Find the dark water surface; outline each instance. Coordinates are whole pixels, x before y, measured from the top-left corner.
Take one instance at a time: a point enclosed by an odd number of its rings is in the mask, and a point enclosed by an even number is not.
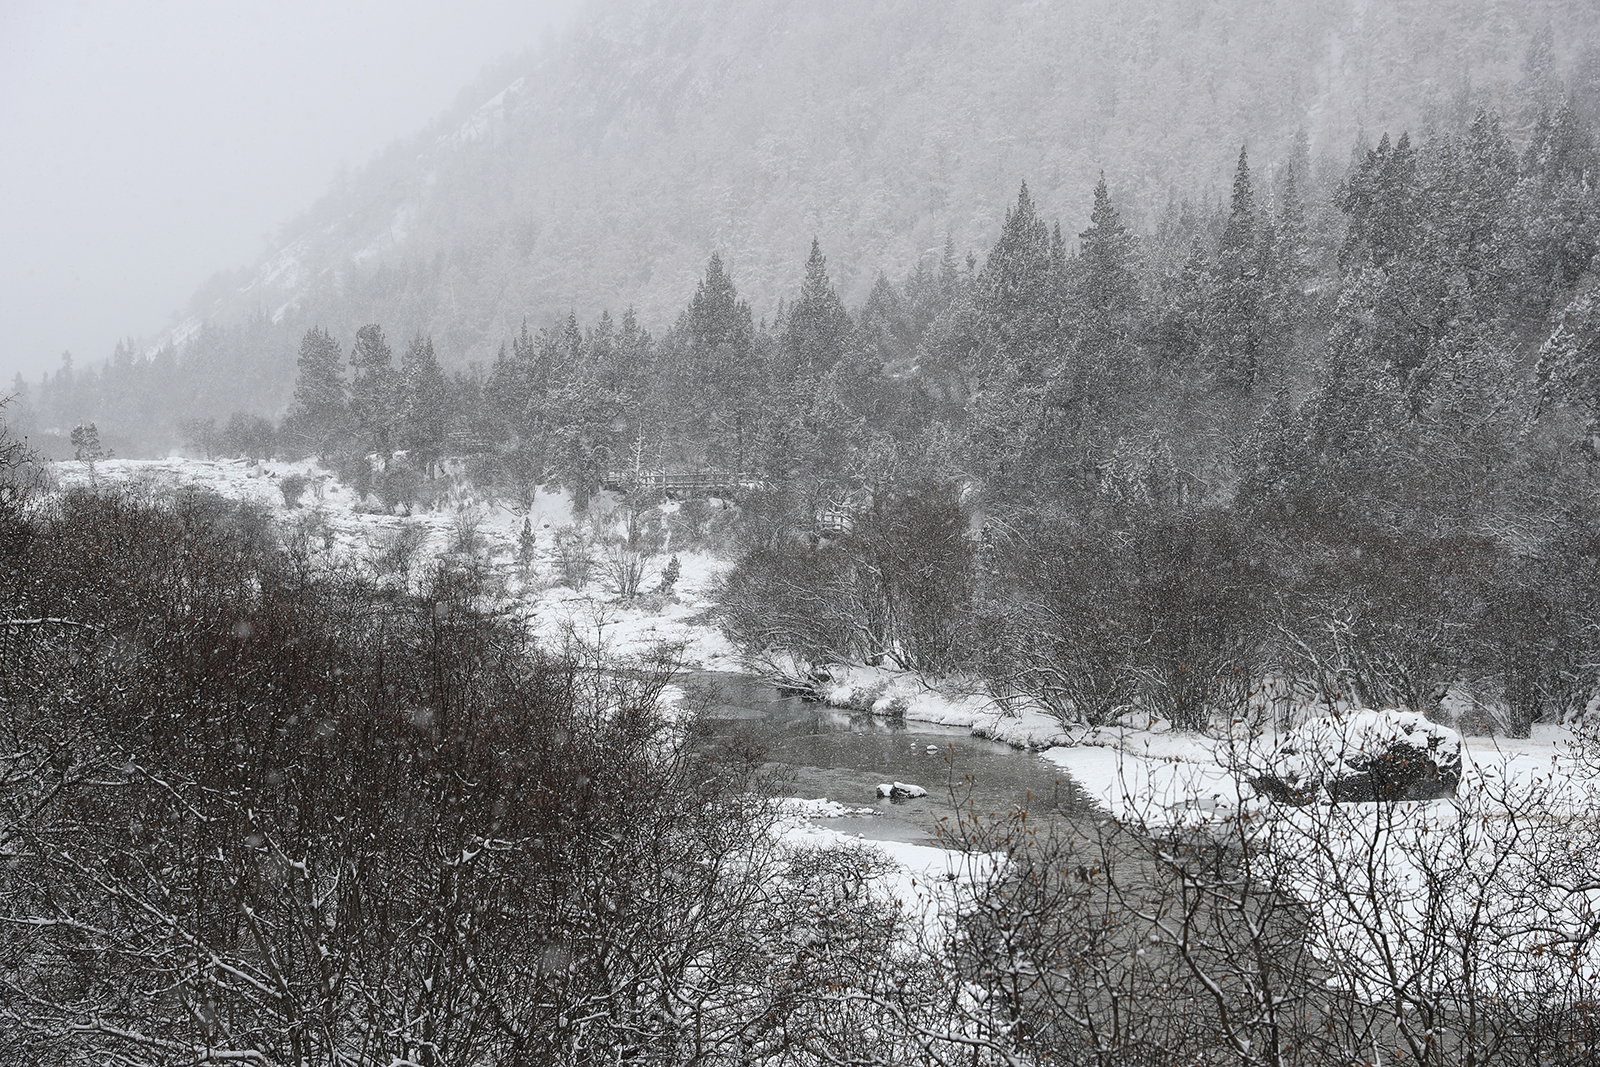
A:
[[[1032,814],[1088,812],[1091,808],[1066,773],[1036,754],[974,737],[967,730],[832,708],[782,693],[759,680],[738,674],[703,672],[690,675],[686,683],[691,693],[707,698],[712,719],[763,746],[788,795],[805,798],[825,797],[854,808],[871,807],[877,814],[818,820],[819,824],[873,839],[935,844],[937,827],[953,828],[959,803],[984,818],[1023,806]],[[928,798],[904,801],[879,800],[875,786],[898,781],[927,788]]]

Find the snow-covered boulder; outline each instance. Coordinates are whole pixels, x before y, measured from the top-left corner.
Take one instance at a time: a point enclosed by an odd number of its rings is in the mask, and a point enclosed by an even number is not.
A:
[[[1383,801],[1426,800],[1453,795],[1460,780],[1462,763],[1460,734],[1411,711],[1360,709],[1306,722],[1288,734],[1274,750],[1265,767],[1249,781],[1258,792],[1277,800],[1300,804],[1312,801],[1324,790],[1332,801]]]
[[[915,799],[927,796],[927,790],[917,785],[899,782],[890,783],[877,785],[877,795],[881,798],[895,800]]]

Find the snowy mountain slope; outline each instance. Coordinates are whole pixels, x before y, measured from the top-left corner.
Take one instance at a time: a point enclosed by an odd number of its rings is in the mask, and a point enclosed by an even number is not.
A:
[[[686,301],[711,251],[720,250],[759,316],[797,285],[811,236],[819,236],[845,300],[861,300],[880,269],[897,278],[953,238],[958,250],[986,248],[1020,181],[1027,180],[1044,213],[1075,233],[1101,170],[1130,215],[1146,224],[1175,196],[1220,196],[1242,142],[1261,166],[1284,159],[1299,128],[1316,154],[1340,165],[1358,136],[1427,125],[1430,118],[1489,101],[1516,127],[1558,93],[1557,76],[1596,79],[1600,9],[1582,0],[1336,0],[1318,3],[1265,0],[1112,0],[944,2],[940,0],[600,0],[553,49],[519,62],[424,132],[382,154],[285,230],[282,244],[239,289],[197,301],[195,320],[266,314],[296,333],[315,321],[347,333],[364,321],[382,321],[392,336],[431,332],[447,365],[488,359],[525,317],[536,326],[573,309],[582,317],[633,304],[648,327],[666,327]]]

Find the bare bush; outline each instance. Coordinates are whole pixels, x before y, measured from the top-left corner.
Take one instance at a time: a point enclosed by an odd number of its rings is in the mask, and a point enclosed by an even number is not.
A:
[[[1600,885],[1591,785],[1506,778],[1433,804],[1330,804],[1281,809],[1261,804],[1210,815],[1197,809],[1174,823],[1171,811],[1087,824],[1017,812],[1001,818],[964,817],[951,836],[973,858],[1000,857],[964,898],[960,921],[937,954],[951,968],[949,984],[972,991],[945,1030],[925,1033],[924,1056],[940,1062],[971,1047],[997,1062],[1296,1065],[1392,1063],[1505,1065],[1589,1064],[1597,1028],[1592,1006],[1600,976],[1600,926],[1592,919]]]
[[[659,531],[651,527],[642,511],[635,507],[625,507],[619,530],[615,531],[606,544],[604,560],[607,573],[617,588],[618,594],[624,600],[634,600],[643,589],[654,556],[659,552],[661,536]]]
[[[568,524],[557,528],[554,533],[556,564],[560,581],[572,589],[581,590],[588,584],[593,563],[593,546],[589,533],[580,526]]]
[[[410,522],[402,522],[394,527],[382,530],[375,535],[366,553],[366,560],[374,575],[380,578],[393,576],[399,579],[403,586],[409,583],[418,555],[428,536],[425,528]]]
[[[35,605],[66,622],[0,666],[6,722],[0,753],[4,864],[0,864],[0,1049],[39,1061],[146,1065],[227,1061],[355,1067],[408,1063],[776,1062],[855,1059],[876,1047],[870,999],[919,981],[895,948],[901,919],[866,892],[861,857],[788,857],[764,830],[765,809],[749,791],[760,753],[722,744],[693,721],[660,713],[670,661],[612,665],[579,648],[563,659],[533,654],[517,631],[476,611],[471,573],[440,566],[419,595],[378,596],[357,573],[326,572],[307,582],[281,560],[261,517],[204,498],[162,508],[111,497],[70,497],[23,549]]]
[[[813,662],[869,662],[934,672],[963,667],[970,653],[967,640],[973,624],[974,551],[958,494],[952,485],[921,484],[885,489],[858,518],[850,536],[825,542],[811,538],[778,503],[768,501],[769,514],[757,516],[746,536],[753,542],[719,591],[718,617],[730,638],[751,652],[781,647]]]

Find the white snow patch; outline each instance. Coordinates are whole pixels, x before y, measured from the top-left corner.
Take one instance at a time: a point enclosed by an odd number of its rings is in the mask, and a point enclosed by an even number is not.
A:
[[[879,814],[878,809],[871,807],[851,807],[824,797],[815,799],[793,798],[781,798],[775,802],[784,814],[808,819],[827,818],[840,818],[856,816],[874,816]]]

